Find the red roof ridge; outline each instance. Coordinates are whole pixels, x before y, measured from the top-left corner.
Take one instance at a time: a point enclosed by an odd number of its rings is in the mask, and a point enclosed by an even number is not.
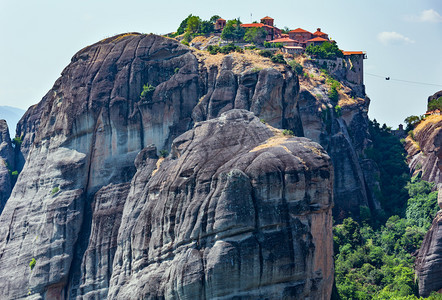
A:
[[[344,55],[362,55],[365,53],[362,51],[348,51],[340,50],[342,51]]]
[[[226,20],[222,18],[218,18],[220,19],[217,19],[217,21],[220,20],[226,21]]]
[[[308,42],[312,41],[310,42],[323,41],[327,41],[329,40],[320,37],[316,37],[314,38],[306,41]]]
[[[269,20],[274,20],[274,19],[268,16],[265,17],[260,20],[268,19]]]
[[[269,41],[270,43],[285,42],[299,42],[295,40],[287,37],[282,37],[284,38],[280,38]]]
[[[292,30],[289,32],[296,33],[302,33],[300,32],[310,33],[310,34],[312,33],[308,31],[301,28],[297,28],[297,29]]]

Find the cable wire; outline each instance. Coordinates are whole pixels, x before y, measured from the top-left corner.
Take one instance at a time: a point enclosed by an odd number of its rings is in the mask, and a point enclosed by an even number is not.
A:
[[[407,83],[418,84],[422,85],[435,86],[442,87],[442,84],[437,84],[427,83],[411,81],[406,80],[396,79],[391,78],[387,80],[403,82]],[[388,76],[382,76],[365,72],[364,73],[364,74],[384,79],[388,78]]]

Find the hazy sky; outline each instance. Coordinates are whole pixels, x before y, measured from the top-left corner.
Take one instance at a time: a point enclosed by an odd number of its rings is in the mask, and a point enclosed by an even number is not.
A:
[[[426,98],[442,88],[442,0],[391,0],[263,1],[259,0],[249,1],[228,0],[218,1],[186,1],[88,0],[65,1],[61,0],[18,1],[0,0],[0,105],[9,105],[25,109],[39,101],[46,94],[74,54],[84,47],[115,34],[131,31],[162,34],[175,31],[181,21],[191,13],[207,20],[216,13],[226,19],[241,17],[241,22],[249,22],[268,15],[275,19],[275,25],[281,28],[286,26],[292,29],[299,27],[312,31],[319,27],[338,43],[341,50],[366,50],[368,58],[365,62],[365,76],[366,91],[371,100],[369,116],[396,128],[406,116],[425,113]],[[377,76],[389,76],[392,80],[388,81]],[[424,84],[408,83],[403,81],[419,82]]]

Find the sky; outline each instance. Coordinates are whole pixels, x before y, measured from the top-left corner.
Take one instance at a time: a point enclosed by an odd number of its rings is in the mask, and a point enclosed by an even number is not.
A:
[[[275,27],[295,29],[299,27],[314,32],[319,27],[339,44],[340,49],[351,51],[366,51],[368,58],[364,61],[366,93],[370,98],[369,118],[396,128],[407,116],[425,114],[427,97],[442,89],[442,0],[326,0],[234,1],[230,0],[216,1],[194,1],[88,0],[69,1],[65,0],[20,0],[0,0],[0,106],[7,105],[25,109],[41,100],[77,51],[104,38],[125,32],[134,32],[163,34],[175,31],[182,20],[191,14],[207,19],[216,14],[226,19],[240,18],[243,23],[257,20],[268,15],[275,19]],[[392,78],[388,82],[385,77]]]

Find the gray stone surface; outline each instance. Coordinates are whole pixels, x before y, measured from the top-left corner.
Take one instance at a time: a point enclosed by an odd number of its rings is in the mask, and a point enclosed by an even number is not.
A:
[[[0,120],[0,215],[11,193],[13,184],[11,176],[11,171],[15,171],[15,166],[14,151],[9,134],[8,126],[5,120]]]
[[[419,286],[419,295],[425,297],[429,296],[434,291],[442,291],[442,253],[441,249],[442,241],[442,212],[438,212],[434,220],[430,229],[427,233],[420,249],[415,265],[416,274],[418,278]]]
[[[329,157],[318,144],[304,138],[278,136],[250,112],[243,110],[230,110],[218,118],[196,124],[194,128],[174,140],[171,156],[158,163],[158,169],[152,172],[152,162],[138,169],[132,184],[137,189],[132,189],[126,202],[119,235],[108,299],[232,299],[241,295],[245,299],[329,299],[333,280],[331,217],[333,173]],[[153,172],[152,178],[146,183],[146,175]]]
[[[233,55],[225,55],[220,65],[206,66],[188,48],[173,40],[153,35],[127,34],[105,39],[78,52],[43,100],[28,110],[17,126],[17,132],[24,140],[16,156],[17,169],[23,169],[0,218],[0,299],[103,298],[107,294],[116,299],[132,296],[202,297],[285,298],[309,297],[328,299],[333,279],[331,225],[332,181],[339,187],[337,206],[357,209],[368,200],[358,160],[366,140],[366,105],[345,109],[342,118],[331,116],[331,131],[317,110],[322,103],[299,94],[299,80],[288,67],[255,69],[252,64],[245,70],[237,70]],[[330,152],[333,160],[344,159],[333,177],[329,158],[319,145],[304,138],[279,138],[260,119],[275,127],[293,130],[297,135],[312,138]],[[156,87],[153,96],[141,99],[140,95],[145,83]],[[157,158],[160,150],[169,150],[171,156],[164,160]],[[270,138],[266,148],[250,151]],[[351,200],[340,196],[354,190]],[[37,261],[34,269],[28,266],[33,257]]]

